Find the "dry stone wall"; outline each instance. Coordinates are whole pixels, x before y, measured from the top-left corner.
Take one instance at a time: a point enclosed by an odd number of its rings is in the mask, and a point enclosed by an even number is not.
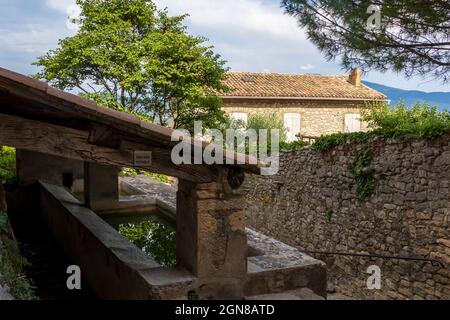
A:
[[[403,141],[388,141],[374,140],[368,144],[373,153],[372,167],[375,171],[374,179],[375,187],[374,193],[365,200],[358,200],[354,178],[349,169],[356,156],[366,145],[349,144],[327,152],[321,152],[308,149],[281,154],[279,175],[268,177],[249,177],[246,182],[247,201],[246,210],[249,226],[272,237],[306,251],[319,251],[433,259],[441,261],[443,266],[433,265],[429,262],[404,260],[316,254],[315,256],[328,264],[329,289],[355,298],[376,299],[450,299],[450,241],[449,228],[450,194],[450,137],[446,136],[434,141],[415,140]],[[369,290],[367,286],[367,268],[373,264],[381,268],[381,290]]]

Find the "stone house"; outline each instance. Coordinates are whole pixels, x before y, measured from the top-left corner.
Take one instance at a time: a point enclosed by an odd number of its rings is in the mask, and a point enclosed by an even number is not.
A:
[[[361,107],[370,102],[379,101],[386,101],[387,97],[381,93],[361,83],[361,73],[360,69],[356,69],[348,76],[333,76],[309,74],[302,75],[267,73],[250,73],[230,72],[224,83],[232,90],[226,93],[220,94],[224,102],[224,110],[234,119],[246,122],[251,114],[268,113],[277,115],[284,121],[288,134],[288,140],[295,141],[299,135],[309,138],[318,137],[322,135],[340,132],[352,132],[363,131],[367,129],[367,124],[362,121],[360,115]]]

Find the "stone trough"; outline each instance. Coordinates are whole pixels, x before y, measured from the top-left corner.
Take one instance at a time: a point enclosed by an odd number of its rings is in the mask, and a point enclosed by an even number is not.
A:
[[[120,201],[111,202],[111,206],[95,213],[86,207],[63,187],[40,182],[40,211],[47,225],[69,258],[80,266],[85,280],[98,296],[103,299],[187,299],[189,292],[198,292],[201,281],[190,272],[181,267],[168,268],[160,266],[153,258],[136,247],[102,219],[112,212],[130,213],[145,212],[156,210],[165,214],[165,218],[175,223],[176,205],[176,189],[170,186],[158,183],[145,176],[120,178],[119,188],[130,195],[120,197]],[[296,249],[270,238],[250,229],[246,229],[248,246],[247,271],[244,288],[244,296],[248,299],[256,298],[261,299],[326,299],[326,266],[321,262],[301,253]],[[310,294],[298,293],[302,289],[307,289]]]

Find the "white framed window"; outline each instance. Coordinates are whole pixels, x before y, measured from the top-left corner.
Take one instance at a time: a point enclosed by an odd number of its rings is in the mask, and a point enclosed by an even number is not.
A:
[[[345,117],[344,130],[346,133],[359,132],[361,131],[361,115],[359,114],[346,114]]]
[[[229,114],[230,118],[235,121],[241,121],[246,124],[248,123],[248,114],[246,113],[238,112],[234,112]]]
[[[287,141],[289,142],[296,141],[297,139],[297,135],[300,134],[301,130],[301,117],[300,113],[285,113],[284,116],[284,124],[287,131]]]

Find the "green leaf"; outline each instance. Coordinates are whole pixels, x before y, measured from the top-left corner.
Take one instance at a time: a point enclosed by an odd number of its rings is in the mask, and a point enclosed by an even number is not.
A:
[[[92,99],[100,104],[114,109],[133,113],[145,120],[165,125],[173,118],[175,128],[191,128],[195,120],[204,121],[205,127],[212,127],[224,122],[224,115],[221,109],[221,100],[215,96],[216,92],[226,90],[222,83],[226,72],[225,63],[220,57],[212,51],[212,47],[205,45],[206,39],[189,35],[183,22],[187,15],[169,16],[167,10],[158,10],[154,3],[148,0],[77,0],[81,9],[80,28],[76,35],[60,40],[58,48],[50,51],[34,63],[42,69],[36,76],[63,90],[77,89],[86,97]]]

